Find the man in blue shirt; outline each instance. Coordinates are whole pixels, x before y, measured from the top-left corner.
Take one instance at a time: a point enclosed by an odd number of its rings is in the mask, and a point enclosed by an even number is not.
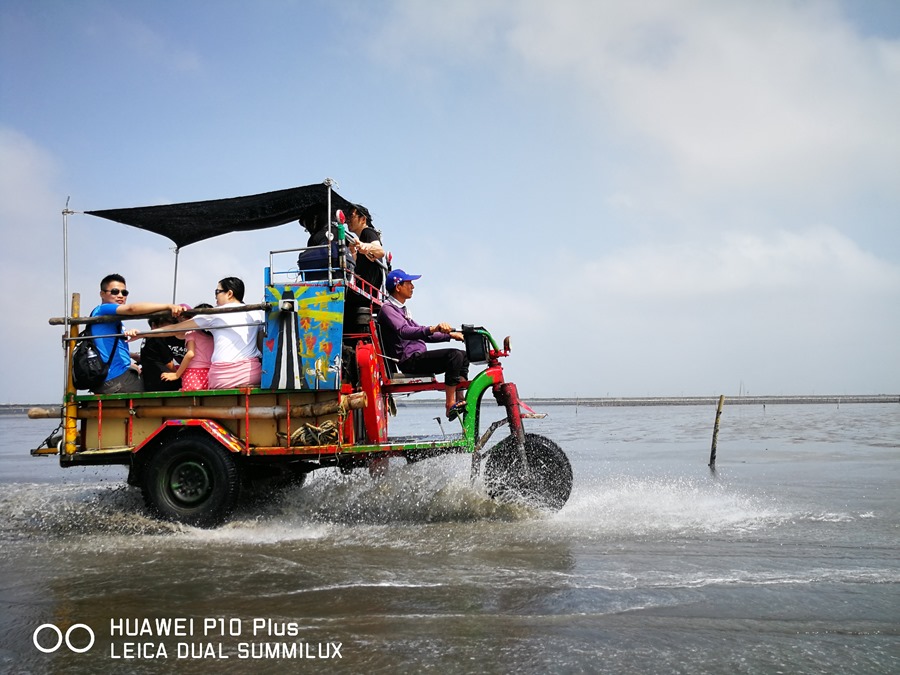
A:
[[[136,329],[123,330],[119,316],[141,315],[168,310],[177,318],[184,310],[180,305],[148,302],[127,304],[128,291],[124,277],[118,274],[109,274],[100,282],[100,295],[102,303],[92,310],[91,316],[109,316],[111,321],[91,325],[91,334],[98,337],[94,341],[97,352],[105,362],[109,359],[111,351],[115,350],[105,382],[92,391],[96,394],[108,394],[144,391],[142,381],[136,370],[131,369],[131,357],[127,340],[140,332]]]
[[[433,375],[441,372],[445,373],[446,409],[448,418],[452,420],[465,411],[465,399],[462,387],[467,379],[468,359],[464,351],[452,348],[428,350],[426,342],[446,342],[452,340],[463,340],[462,333],[454,331],[448,323],[441,323],[431,326],[420,325],[410,318],[405,303],[412,297],[414,290],[413,281],[419,279],[422,275],[411,275],[398,268],[389,273],[386,280],[386,288],[390,295],[380,310],[378,320],[382,328],[385,352],[398,360],[399,369],[407,375]]]

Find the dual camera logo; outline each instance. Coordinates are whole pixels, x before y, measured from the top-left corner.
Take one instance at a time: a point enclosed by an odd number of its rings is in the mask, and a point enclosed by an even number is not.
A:
[[[95,641],[95,636],[93,630],[85,624],[81,623],[77,623],[72,625],[63,633],[61,629],[55,625],[50,623],[46,623],[37,627],[33,634],[33,642],[35,647],[40,651],[44,653],[52,653],[57,651],[64,643],[71,652],[78,653],[84,653],[91,649]],[[86,646],[78,646],[72,642],[72,634],[79,630],[86,633],[88,640]],[[43,646],[39,638],[44,631],[48,631],[56,636],[55,644],[51,646]],[[81,638],[81,634],[77,633],[75,638]]]

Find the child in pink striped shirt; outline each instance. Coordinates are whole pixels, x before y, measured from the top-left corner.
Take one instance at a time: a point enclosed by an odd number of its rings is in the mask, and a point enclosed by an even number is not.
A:
[[[213,337],[208,331],[200,330],[192,330],[185,332],[184,337],[187,351],[177,371],[173,373],[163,373],[162,378],[169,381],[181,378],[182,382],[181,391],[209,390],[209,372],[214,343]],[[211,308],[212,306],[204,303],[196,306],[196,308]]]

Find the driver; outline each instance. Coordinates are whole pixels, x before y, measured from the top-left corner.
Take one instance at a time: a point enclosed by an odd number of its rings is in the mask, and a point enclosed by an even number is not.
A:
[[[454,331],[447,322],[429,326],[420,325],[410,317],[405,303],[412,297],[414,290],[413,282],[422,276],[407,274],[400,268],[389,273],[386,280],[386,287],[389,294],[378,315],[378,320],[381,327],[387,355],[398,360],[399,370],[408,375],[432,375],[443,372],[445,376],[446,410],[448,419],[453,420],[465,411],[464,387],[466,383],[469,362],[465,352],[459,349],[447,348],[428,350],[426,342],[446,342],[452,340],[463,340],[462,333]]]

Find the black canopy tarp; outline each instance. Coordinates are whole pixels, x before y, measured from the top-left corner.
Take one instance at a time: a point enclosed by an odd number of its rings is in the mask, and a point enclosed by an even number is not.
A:
[[[173,241],[178,248],[216,236],[232,232],[270,228],[298,220],[312,209],[321,210],[323,217],[327,203],[328,185],[322,183],[241,197],[165,205],[92,211],[86,213],[163,235]],[[353,205],[332,190],[331,195],[332,210],[341,209],[348,214]]]

